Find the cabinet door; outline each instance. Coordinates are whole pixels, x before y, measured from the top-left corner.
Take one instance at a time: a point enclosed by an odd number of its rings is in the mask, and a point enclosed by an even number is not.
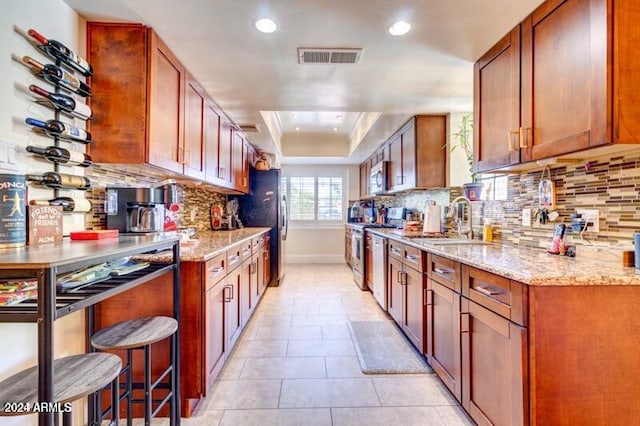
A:
[[[184,174],[194,178],[201,179],[205,179],[204,148],[205,120],[205,97],[203,89],[192,79],[188,79],[185,88],[185,111],[184,134],[184,149],[183,154],[184,170]]]
[[[473,419],[480,425],[517,425],[528,424],[527,363],[527,336],[526,329],[511,322],[467,299],[462,297],[461,319],[462,373],[462,405]]]
[[[403,320],[402,329],[420,353],[424,353],[424,323],[425,317],[424,302],[423,298],[424,294],[424,281],[422,273],[412,268],[405,267],[404,271],[401,275],[403,283]]]
[[[205,395],[213,384],[225,360],[225,351],[226,347],[225,336],[225,296],[228,296],[229,289],[225,286],[223,282],[210,288],[206,293],[205,318],[205,341],[204,348],[206,363],[206,382],[204,388]]]
[[[389,143],[389,156],[388,173],[390,190],[397,190],[401,188],[402,182],[402,146],[401,135],[397,134]]]
[[[406,189],[414,188],[416,185],[416,149],[415,126],[413,119],[408,126],[403,131],[401,135],[401,151],[402,159],[401,188]]]
[[[533,129],[532,135],[528,130],[526,141],[530,147],[523,152],[525,161],[536,160],[573,152],[608,142],[610,131],[608,127],[611,112],[607,108],[607,36],[607,9],[605,1],[580,0],[570,1],[555,0],[546,2],[524,21],[522,28],[522,124],[525,129]]]
[[[231,158],[232,158],[232,146],[233,130],[230,123],[225,119],[221,117],[218,159],[218,178],[221,185],[230,188],[232,187],[233,174]]]
[[[264,277],[263,286],[260,292],[264,292],[269,284],[271,279],[270,258],[269,240],[267,237],[265,240],[265,248],[263,253],[264,273]]]
[[[205,124],[204,141],[205,163],[205,180],[210,183],[218,183],[219,152],[220,124],[220,117],[211,103],[207,102],[205,109]]]
[[[254,154],[253,149],[249,143],[245,138],[243,145],[243,154],[242,165],[243,169],[242,176],[243,174],[241,189],[243,193],[249,193],[249,170],[252,163]]]
[[[241,289],[241,275],[242,268],[238,267],[231,271],[227,277],[226,294],[225,304],[226,310],[225,323],[226,321],[226,335],[227,351],[231,350],[235,344],[240,334],[242,327],[240,305],[241,297],[240,293]]]
[[[183,173],[183,155],[182,151],[184,108],[184,69],[177,59],[155,33],[149,30],[151,35],[150,58],[151,67],[149,84],[151,89],[149,101],[148,156],[151,164],[179,173]]]
[[[261,248],[256,256],[254,261],[256,270],[255,272],[256,276],[256,280],[255,297],[256,303],[260,298],[263,292],[265,279],[264,272],[264,248]]]
[[[232,148],[232,156],[231,163],[232,161],[233,178],[232,180],[233,188],[241,192],[243,188],[244,179],[243,154],[244,143],[244,139],[240,133],[236,131],[233,131]]]
[[[366,163],[362,163],[360,166],[360,197],[363,198],[367,196],[368,194],[368,180],[369,176],[367,175],[366,168],[367,168]]]
[[[401,283],[402,263],[393,257],[388,257],[387,289],[388,299],[387,311],[399,326],[403,326],[403,286]]]
[[[251,271],[252,271],[250,259],[242,263],[241,269],[240,292],[240,311],[242,328],[246,324],[252,311],[252,306]]]
[[[460,295],[435,281],[428,279],[427,284],[426,304],[427,314],[426,326],[427,325],[425,353],[432,368],[457,399],[461,401],[460,337],[459,333],[460,309]]]
[[[474,72],[474,167],[481,172],[519,163],[520,159],[519,134],[520,122],[520,26],[518,25],[475,63]]]

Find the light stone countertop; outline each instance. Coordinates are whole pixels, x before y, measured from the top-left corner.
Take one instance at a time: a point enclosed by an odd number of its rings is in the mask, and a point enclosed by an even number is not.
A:
[[[246,228],[229,231],[214,231],[198,232],[198,243],[192,246],[188,245],[181,245],[180,250],[180,262],[202,262],[207,261],[219,254],[223,253],[232,246],[248,241],[264,233],[269,232],[272,228],[264,227],[248,227]],[[170,262],[172,258],[171,252],[167,251],[150,255],[136,256],[137,259],[142,259],[153,262]]]
[[[578,256],[574,258],[549,254],[544,249],[526,248],[494,243],[486,245],[431,245],[417,243],[414,239],[401,236],[388,229],[368,228],[366,232],[371,232],[435,254],[533,286],[576,286],[599,285],[640,285],[640,269],[622,266],[622,259],[613,260],[604,254],[600,255],[595,251],[581,255],[580,248],[578,248]]]

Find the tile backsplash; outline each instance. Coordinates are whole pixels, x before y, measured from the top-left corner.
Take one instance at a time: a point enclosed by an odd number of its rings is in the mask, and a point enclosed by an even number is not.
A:
[[[568,239],[579,245],[589,242],[608,245],[631,244],[633,237],[633,232],[640,229],[640,150],[633,150],[620,155],[551,168],[550,172],[556,191],[556,211],[559,215],[555,222],[542,225],[533,220],[532,226],[522,226],[522,210],[529,207],[534,214],[538,207],[538,186],[542,173],[541,169],[525,173],[508,175],[507,201],[484,201],[472,202],[474,231],[477,238],[482,236],[483,219],[492,219],[494,241],[533,247],[545,248],[549,245],[555,224],[560,223],[571,224],[570,215],[578,209],[596,209],[600,211],[600,230],[597,234],[588,231],[583,234],[586,241],[581,241],[579,233],[568,233]],[[445,205],[462,193],[462,188],[455,187],[428,191],[413,191],[392,196],[376,198],[376,206],[383,204],[387,207],[404,207],[421,211],[428,200],[435,200],[438,204]],[[448,228],[453,231],[454,226],[449,219]]]
[[[86,170],[86,175],[92,182],[92,189],[87,192],[86,196],[93,204],[93,211],[86,216],[86,229],[106,229],[105,198],[105,188],[109,186],[134,187],[149,187],[157,184],[165,179],[160,176],[150,176],[148,172],[143,173],[134,167],[129,167],[125,169],[121,166],[115,166],[104,164],[95,164]],[[226,196],[207,186],[187,186],[179,184],[177,188],[178,203],[182,208],[176,213],[178,227],[195,227],[199,231],[210,230],[209,209],[212,204],[224,206],[226,202]]]

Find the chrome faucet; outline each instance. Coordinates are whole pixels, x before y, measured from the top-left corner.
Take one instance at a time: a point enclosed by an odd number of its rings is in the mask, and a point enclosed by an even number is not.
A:
[[[454,199],[451,203],[448,212],[447,216],[451,218],[456,217],[455,221],[457,226],[457,231],[460,236],[466,236],[467,239],[473,239],[472,218],[472,209],[470,200],[467,197],[461,196]],[[465,224],[464,215],[464,209],[460,213],[458,203],[465,203],[467,206],[466,211],[467,209],[468,224]]]

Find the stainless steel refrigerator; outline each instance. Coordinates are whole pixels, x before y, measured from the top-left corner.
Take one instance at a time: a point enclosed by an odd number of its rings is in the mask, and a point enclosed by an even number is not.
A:
[[[250,189],[248,195],[236,196],[229,196],[230,199],[237,198],[239,203],[239,217],[243,225],[247,227],[270,227],[270,262],[271,276],[269,282],[269,286],[278,286],[284,275],[283,261],[284,245],[287,236],[288,224],[286,195],[282,193],[281,171],[276,169],[264,171],[259,171],[251,167],[250,172]]]

